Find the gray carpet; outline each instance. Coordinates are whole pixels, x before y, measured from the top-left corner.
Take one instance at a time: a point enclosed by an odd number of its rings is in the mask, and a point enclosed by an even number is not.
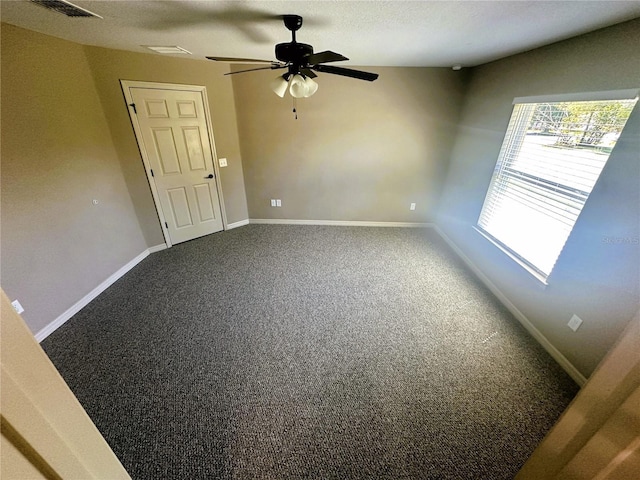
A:
[[[148,257],[41,344],[134,479],[511,479],[577,392],[577,386],[459,261],[432,229],[252,225],[181,244]]]

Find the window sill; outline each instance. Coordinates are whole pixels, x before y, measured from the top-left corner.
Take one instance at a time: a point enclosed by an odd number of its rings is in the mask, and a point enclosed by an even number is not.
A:
[[[477,225],[472,228],[511,259],[520,266],[537,280],[541,285],[544,289],[548,284],[547,280],[549,278],[542,275],[531,267],[521,259],[515,255],[509,250],[499,243],[488,234],[481,229]]]

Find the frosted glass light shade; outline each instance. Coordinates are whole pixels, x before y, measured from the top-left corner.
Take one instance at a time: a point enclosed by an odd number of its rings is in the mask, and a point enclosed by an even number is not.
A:
[[[271,82],[270,86],[273,92],[282,98],[286,92],[289,82],[282,76],[278,76]]]
[[[307,93],[303,96],[308,97],[309,97],[313,95],[317,90],[318,88],[318,83],[313,80],[309,77],[306,77],[304,82],[307,89]]]
[[[305,79],[299,74],[297,74],[292,77],[289,90],[291,95],[295,98],[301,98],[306,96],[308,89],[307,84],[306,86]]]

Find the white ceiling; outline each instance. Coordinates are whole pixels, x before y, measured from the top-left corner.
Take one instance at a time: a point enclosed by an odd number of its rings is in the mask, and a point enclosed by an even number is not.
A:
[[[332,50],[351,58],[340,65],[381,66],[474,66],[634,18],[640,17],[640,1],[498,1],[254,1],[172,1],[74,0],[75,4],[101,15],[103,19],[70,18],[45,9],[26,0],[0,0],[0,18],[4,22],[78,43],[149,53],[142,45],[177,45],[193,53],[193,58],[215,56],[274,59],[273,44],[290,41],[290,35],[278,15],[299,13],[305,21],[296,39],[314,46],[315,51]]]

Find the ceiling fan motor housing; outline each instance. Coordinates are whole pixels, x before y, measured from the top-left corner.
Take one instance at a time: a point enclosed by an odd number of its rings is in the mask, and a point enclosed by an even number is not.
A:
[[[275,56],[280,62],[291,63],[301,65],[305,64],[304,57],[313,54],[313,47],[309,44],[297,43],[281,43],[276,45],[275,50]]]
[[[327,63],[348,60],[345,56],[332,51],[325,51],[315,54],[312,45],[296,42],[296,32],[302,25],[303,19],[298,15],[282,15],[285,26],[292,34],[291,42],[276,44],[275,49],[275,56],[279,62],[241,58],[217,57],[206,57],[211,60],[228,62],[233,61],[243,63],[266,63],[271,65],[265,67],[229,72],[224,75],[248,72],[256,70],[277,69],[287,68],[288,72],[278,77],[276,86],[272,87],[275,93],[282,96],[286,88],[286,82],[293,76],[299,75],[303,78],[294,78],[298,83],[302,82],[315,84],[312,79],[317,76],[314,71],[350,77],[363,80],[372,81],[378,78],[378,74],[323,64]],[[301,96],[310,96],[313,92],[305,94]]]

